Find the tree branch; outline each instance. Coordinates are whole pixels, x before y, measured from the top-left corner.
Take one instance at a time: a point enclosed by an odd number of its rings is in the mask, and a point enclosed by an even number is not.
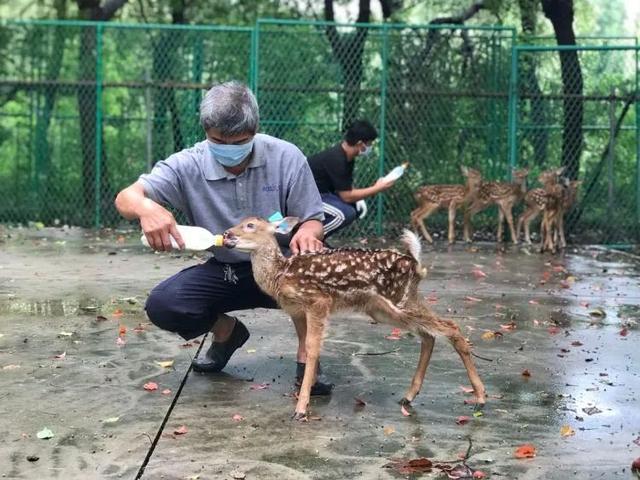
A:
[[[126,4],[128,0],[107,0],[101,8],[101,16],[100,20],[106,21],[110,20],[121,7]]]
[[[487,8],[483,0],[473,4],[466,10],[464,12],[457,16],[438,17],[430,21],[429,24],[462,24],[477,14],[481,10]]]

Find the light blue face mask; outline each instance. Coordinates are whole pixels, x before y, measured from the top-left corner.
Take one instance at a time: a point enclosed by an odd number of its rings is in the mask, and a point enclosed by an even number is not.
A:
[[[371,154],[373,149],[372,145],[369,145],[365,144],[365,148],[364,150],[360,152],[360,155],[367,157]]]
[[[226,167],[233,167],[239,165],[251,153],[254,142],[253,137],[249,142],[237,145],[227,144],[220,144],[208,141],[209,148],[212,155],[217,162]]]

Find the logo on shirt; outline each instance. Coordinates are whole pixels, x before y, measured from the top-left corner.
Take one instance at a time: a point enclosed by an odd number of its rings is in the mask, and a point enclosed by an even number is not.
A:
[[[280,185],[274,184],[270,185],[264,185],[262,189],[263,192],[276,192],[280,191]]]

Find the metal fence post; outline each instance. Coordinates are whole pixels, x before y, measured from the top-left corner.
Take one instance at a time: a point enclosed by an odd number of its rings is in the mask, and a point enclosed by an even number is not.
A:
[[[639,88],[640,62],[638,45],[639,45],[637,37],[636,39],[635,62],[635,111],[636,127],[635,131],[636,135],[636,205],[637,221],[640,222],[640,90]]]
[[[103,80],[102,61],[103,24],[99,22],[96,26],[96,94],[95,143],[96,147],[95,160],[95,228],[99,228],[101,224],[101,190],[102,134],[102,84]]]
[[[383,39],[382,58],[381,101],[380,124],[380,152],[378,174],[379,179],[384,175],[385,149],[386,125],[386,112],[387,90],[388,54],[388,28],[385,23],[382,30]],[[383,232],[383,214],[384,204],[382,195],[378,195],[377,198],[376,233],[379,237]]]
[[[259,45],[259,38],[260,20],[258,20],[255,25],[251,33],[250,62],[250,76],[251,88],[257,100],[259,95],[258,88],[258,83],[259,57],[258,53]]]
[[[509,131],[508,135],[509,149],[509,170],[507,177],[511,179],[513,169],[517,164],[517,113],[518,91],[518,60],[519,50],[518,46],[512,44],[511,55],[511,72],[509,80],[509,94],[508,98],[509,103],[508,118]]]

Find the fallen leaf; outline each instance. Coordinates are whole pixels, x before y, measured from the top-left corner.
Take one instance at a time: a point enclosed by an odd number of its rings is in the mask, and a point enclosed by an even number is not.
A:
[[[121,347],[125,345],[126,345],[126,340],[125,340],[120,336],[119,335],[116,339],[116,345]]]
[[[244,417],[239,414],[235,414],[232,416],[232,420],[238,422],[244,420]]]
[[[71,336],[74,334],[71,332],[67,332],[63,331],[59,333],[58,336],[67,337]]]
[[[583,343],[579,341],[575,341],[570,344],[573,346],[582,346],[583,344]]]
[[[118,318],[123,316],[123,311],[120,309],[116,309],[112,314],[113,316]]]
[[[230,476],[235,480],[243,480],[246,478],[246,474],[243,472],[238,470],[234,470],[230,472]]]
[[[560,430],[560,434],[562,437],[566,437],[575,435],[575,431],[572,429],[570,425],[563,425]]]
[[[144,325],[140,324],[134,328],[133,331],[136,333],[141,333],[145,331],[146,331]]]
[[[590,302],[582,301],[578,304],[583,307],[588,308],[590,304],[588,303]]]
[[[548,333],[552,335],[558,334],[561,330],[559,327],[555,326],[552,326],[548,328]]]
[[[640,436],[638,436],[634,441],[633,439],[633,443],[639,446],[640,446]]]
[[[520,459],[525,458],[532,458],[536,456],[536,449],[533,445],[529,444],[524,444],[516,449],[515,452],[515,457]]]
[[[54,434],[49,428],[45,427],[42,430],[37,432],[37,438],[40,439],[49,439],[54,437]]]
[[[481,335],[481,338],[484,340],[490,340],[495,338],[495,333],[491,331],[487,331]]]
[[[528,303],[533,305],[537,305],[540,303],[536,300],[532,299],[531,301],[530,299]]]
[[[431,472],[433,465],[431,461],[426,458],[418,458],[409,460],[405,459],[391,459],[390,463],[383,465],[383,468],[390,468],[403,475],[407,475],[415,473],[426,473]]]
[[[477,280],[482,279],[488,277],[486,276],[488,275],[478,268],[474,268],[476,269],[472,269],[471,272],[473,275]]]
[[[434,294],[432,294],[424,298],[430,304],[434,304],[438,302],[438,299],[436,295]]]
[[[383,428],[383,431],[384,435],[388,436],[394,433],[395,432],[395,428],[392,426],[387,426]]]
[[[527,377],[531,377],[531,374],[529,370],[527,369],[526,369],[522,371],[522,376]]]
[[[154,391],[158,389],[158,384],[154,382],[149,382],[145,384],[144,384],[143,388],[148,391]]]
[[[638,458],[636,458],[632,463],[632,467],[631,465],[632,472],[636,473],[636,474],[640,473],[640,457]]]
[[[386,339],[393,340],[400,340],[402,332],[401,329],[397,328],[393,328],[391,333],[390,335],[385,337]]]
[[[473,393],[474,391],[475,390],[471,387],[470,387],[462,386],[462,385],[458,387],[463,391],[463,392],[467,394],[469,393]]]
[[[123,336],[126,335],[127,330],[126,326],[122,325],[120,325],[119,328],[119,336]]]
[[[35,462],[39,460],[39,457],[34,455],[30,455],[26,457],[29,462]]]
[[[163,368],[171,368],[174,364],[174,360],[170,360],[166,361],[156,361],[155,363],[162,367]]]
[[[255,384],[250,386],[250,390],[263,390],[268,388],[270,384],[268,383],[264,383],[260,384]]]
[[[96,315],[96,320],[99,321],[105,321],[108,319],[105,316],[99,315],[97,317]]]
[[[473,417],[478,418],[483,416],[485,414],[482,411],[478,410],[473,413]]]
[[[161,392],[163,395],[167,395],[171,394],[172,391],[169,389],[165,389]]]
[[[482,479],[486,478],[486,474],[483,471],[477,470],[475,472],[474,470],[473,477],[475,479]]]
[[[606,313],[601,307],[597,307],[587,312],[590,316],[598,318],[602,318],[606,317]]]
[[[187,342],[182,344],[181,343],[180,347],[185,348],[193,347],[193,343],[189,342]]]
[[[619,335],[625,337],[628,335],[628,331],[627,327],[624,327],[619,331]]]
[[[404,405],[402,405],[401,408],[401,412],[403,415],[404,416],[411,416],[411,413],[406,409]]]
[[[361,399],[358,397],[354,397],[355,403],[356,401],[356,406],[361,407],[362,407],[366,406],[366,402]]]
[[[104,419],[102,422],[106,424],[110,424],[118,422],[118,421],[120,417],[111,417]]]
[[[20,365],[14,364],[10,364],[5,366],[4,367],[3,365],[2,370],[12,370],[16,369],[21,368]]]
[[[464,299],[465,301],[474,302],[480,302],[483,301],[479,298],[471,296],[465,296]]]
[[[461,425],[463,425],[467,423],[471,420],[471,417],[467,416],[458,416],[456,420],[456,424]]]
[[[513,330],[517,328],[515,321],[511,321],[510,323],[506,324],[501,324],[500,327],[505,330],[510,331],[508,330]]]
[[[590,415],[601,413],[602,411],[595,406],[591,406],[593,407],[586,407],[582,408],[582,411],[587,414]]]
[[[172,432],[176,435],[183,435],[187,433],[188,431],[187,427],[183,425]]]
[[[65,359],[66,357],[66,351],[62,353],[54,356],[55,359]]]

